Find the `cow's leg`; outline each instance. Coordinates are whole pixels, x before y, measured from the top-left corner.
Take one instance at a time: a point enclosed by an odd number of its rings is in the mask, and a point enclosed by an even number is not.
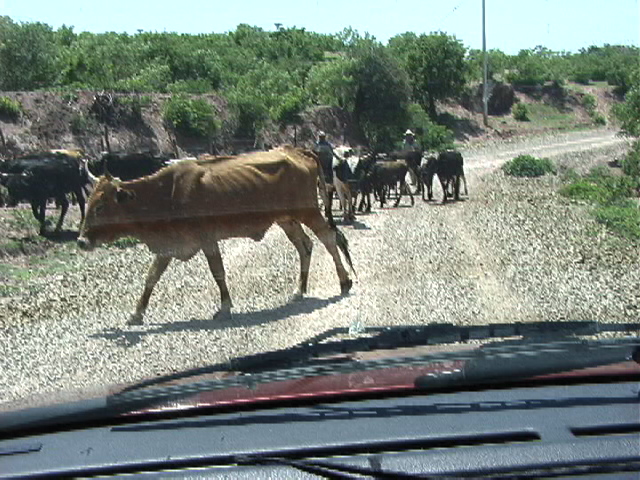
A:
[[[220,251],[217,242],[214,242],[212,246],[207,248],[204,252],[208,262],[210,270],[219,288],[221,297],[221,306],[219,312],[214,316],[218,316],[222,314],[229,314],[233,306],[226,283],[226,275]]]
[[[40,235],[44,235],[46,230],[45,228],[46,220],[45,216],[46,208],[46,199],[42,200],[32,201],[32,209],[36,218],[41,226],[39,231]]]
[[[57,198],[57,199],[60,203],[61,207],[61,211],[59,219],[55,229],[55,232],[60,232],[61,230],[64,219],[69,207],[69,199],[68,201],[66,194],[65,196],[64,194]]]
[[[143,293],[137,304],[135,312],[131,316],[127,323],[130,325],[141,325],[143,322],[143,317],[149,302],[150,297],[155,286],[170,263],[172,257],[158,255],[155,258],[147,274]]]
[[[448,179],[443,177],[439,175],[438,177],[440,181],[443,193],[443,198],[442,203],[446,203],[447,199]]]
[[[463,172],[461,175],[464,185],[465,196],[468,196],[467,184],[465,176]]]
[[[294,220],[278,222],[278,224],[284,231],[288,238],[293,244],[299,253],[300,261],[300,277],[297,291],[294,294],[294,299],[298,299],[307,293],[308,277],[313,243],[303,230],[299,222]]]
[[[344,203],[343,204],[344,211],[343,212],[344,217],[347,222],[351,222],[351,221],[355,220],[355,215],[353,206],[352,201],[352,194],[351,189],[348,183],[342,183],[343,191],[342,191]]]
[[[323,244],[333,259],[339,279],[342,295],[347,294],[351,288],[352,283],[347,272],[342,263],[338,249],[338,242],[336,230],[332,229],[319,213],[312,214],[304,219],[304,223],[309,227]],[[341,245],[341,248],[345,249],[347,245]]]
[[[399,204],[406,186],[404,181],[402,181],[401,180],[399,190],[397,186],[397,182],[395,183],[396,193],[396,201],[393,207],[397,207]]]
[[[346,203],[346,198],[344,184],[336,177],[334,180],[334,187],[336,191],[341,208],[343,212],[343,219],[345,222],[349,222],[349,218],[348,211],[349,213],[349,208]]]
[[[453,184],[454,196],[454,198],[457,202],[459,199],[460,181],[460,177],[459,175],[455,175],[452,180]]]

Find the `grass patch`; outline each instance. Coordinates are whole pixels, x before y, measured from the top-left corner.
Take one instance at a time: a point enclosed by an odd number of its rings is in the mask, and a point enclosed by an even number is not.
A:
[[[593,169],[586,175],[573,180],[561,188],[559,193],[568,198],[584,201],[596,206],[593,213],[596,221],[604,226],[610,231],[626,239],[640,240],[640,212],[635,201],[631,198],[634,192],[634,181],[629,175],[614,175],[605,167],[598,167]]]
[[[628,206],[605,206],[597,208],[594,213],[597,222],[603,224],[611,231],[625,238],[635,240],[640,238],[640,210],[630,202]]]
[[[526,104],[518,103],[513,106],[512,111],[513,116],[515,120],[522,121],[530,121],[529,114],[529,110]]]
[[[529,116],[531,123],[539,126],[553,128],[558,128],[565,127],[575,122],[576,119],[573,113],[564,112],[553,106],[550,105],[533,103],[528,105],[529,111]]]
[[[22,208],[15,208],[11,210],[10,217],[7,222],[11,229],[28,238],[39,238],[39,231],[40,225],[37,219],[33,215],[30,209]]]
[[[3,95],[0,99],[0,115],[1,115],[15,121],[19,118],[22,112],[22,107],[21,103]]]
[[[530,155],[521,155],[505,163],[502,168],[506,175],[518,177],[538,177],[549,173],[556,174],[556,168],[550,159],[534,157]]]

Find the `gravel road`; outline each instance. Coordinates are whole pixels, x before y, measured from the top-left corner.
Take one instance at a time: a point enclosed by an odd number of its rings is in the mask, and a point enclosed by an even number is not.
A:
[[[581,170],[623,154],[628,144],[607,129],[493,143],[464,151],[470,198],[446,205],[418,200],[412,209],[407,198],[399,208],[374,209],[371,214],[359,216],[355,225],[341,227],[348,238],[357,274],[351,295],[340,298],[338,281],[330,257],[315,238],[308,297],[298,302],[288,302],[298,275],[298,255],[281,230],[272,228],[261,243],[240,239],[223,242],[222,251],[235,310],[231,319],[211,320],[219,302],[219,294],[201,254],[187,263],[173,262],[154,291],[143,327],[126,327],[125,322],[143,288],[144,277],[152,257],[143,245],[122,249],[112,247],[85,254],[68,245],[63,256],[50,258],[48,273],[24,277],[13,296],[0,297],[0,401],[12,401],[34,394],[120,383],[225,360],[247,354],[283,348],[311,339],[333,328],[440,323],[463,325],[495,323],[599,320],[604,323],[637,323],[640,304],[640,265],[637,249],[602,231],[588,213],[589,207],[561,198],[556,193],[562,181],[561,175],[525,180],[506,178],[496,167],[521,152],[551,157],[558,162]],[[435,186],[435,196],[440,200],[440,188]]]

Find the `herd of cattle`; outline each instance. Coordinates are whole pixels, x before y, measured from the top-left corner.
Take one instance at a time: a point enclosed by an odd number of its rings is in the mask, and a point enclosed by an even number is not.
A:
[[[359,209],[371,210],[371,194],[383,204],[393,188],[397,190],[396,207],[405,191],[414,200],[405,178],[412,175],[419,189],[431,199],[433,175],[438,176],[443,190],[443,203],[451,195],[458,199],[460,179],[464,180],[462,156],[457,152],[449,151],[423,160],[420,154],[398,152],[383,156],[369,151],[357,157],[351,149],[338,149],[333,167],[333,184],[328,184],[319,158],[313,151],[286,146],[270,150],[231,156],[207,156],[203,158],[173,159],[147,154],[124,155],[108,153],[95,162],[88,162],[79,151],[57,150],[25,156],[0,164],[0,180],[7,190],[12,203],[27,200],[40,224],[41,233],[45,232],[45,212],[47,201],[53,198],[62,207],[56,230],[60,230],[69,205],[68,194],[80,205],[82,218],[77,245],[85,251],[122,237],[131,236],[146,244],[155,257],[147,276],[143,293],[128,324],[140,325],[153,289],[172,259],[188,260],[202,250],[221,293],[221,313],[229,313],[232,307],[218,242],[227,238],[246,237],[259,241],[273,224],[279,225],[299,253],[300,274],[296,297],[306,294],[313,243],[303,229],[303,224],[313,232],[330,254],[334,262],[342,295],[350,291],[352,282],[341,260],[340,251],[353,271],[347,239],[336,226],[332,214],[331,201],[334,190],[338,193],[346,220],[352,220],[357,196],[361,196]],[[324,218],[319,208],[318,192],[324,207]],[[85,216],[85,197],[91,191]]]
[[[123,181],[133,180],[154,174],[164,168],[180,161],[189,160],[205,161],[213,157],[206,155],[176,159],[146,152],[136,153],[104,153],[97,159],[90,161],[78,150],[50,150],[26,155],[12,160],[0,161],[0,184],[6,188],[7,197],[0,196],[0,206],[26,202],[30,204],[34,215],[40,225],[40,233],[45,234],[45,212],[47,202],[53,199],[62,210],[55,231],[60,230],[69,206],[69,198],[79,205],[83,221],[86,199],[98,177],[108,171],[113,176]],[[443,190],[443,203],[451,196],[458,200],[461,179],[467,194],[462,155],[456,151],[444,151],[435,156],[427,156],[417,151],[403,151],[384,154],[367,151],[357,153],[352,147],[338,147],[335,151],[335,158],[333,166],[333,181],[328,187],[330,205],[335,191],[346,222],[355,220],[355,212],[369,212],[371,208],[371,196],[380,203],[381,209],[394,190],[396,194],[395,207],[400,203],[403,194],[409,194],[412,206],[414,202],[413,194],[406,183],[408,176],[416,186],[415,194],[422,193],[422,200],[433,199],[432,178],[437,175]]]

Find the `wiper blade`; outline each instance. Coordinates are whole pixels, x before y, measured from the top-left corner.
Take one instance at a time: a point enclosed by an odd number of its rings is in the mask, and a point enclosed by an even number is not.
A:
[[[358,329],[358,333],[366,337],[333,341],[326,340],[339,335],[347,335],[352,333],[349,328],[335,328],[323,333],[317,337],[285,349],[241,357],[222,363],[187,370],[142,381],[123,389],[121,393],[142,389],[177,380],[215,373],[225,372],[248,373],[254,374],[275,369],[291,368],[297,365],[311,365],[325,362],[336,363],[339,359],[320,360],[319,357],[342,355],[354,352],[378,349],[395,349],[456,342],[465,342],[471,339],[478,340],[497,339],[514,336],[520,336],[524,339],[536,339],[536,341],[546,338],[560,339],[575,335],[591,335],[605,332],[630,333],[640,331],[640,323],[628,323],[602,324],[598,322],[571,321],[561,322],[510,323],[470,326],[461,326],[450,324],[434,324],[421,326],[373,327]]]
[[[449,370],[431,376],[419,377],[415,380],[417,388],[437,388],[464,385],[482,381],[521,379],[536,375],[541,375],[622,362],[640,357],[640,337],[618,340],[545,342],[541,343],[503,342],[485,345],[473,350],[366,360],[342,360],[286,369],[279,369],[250,374],[183,384],[154,387],[114,394],[107,401],[115,406],[144,402],[148,405],[169,400],[174,400],[199,393],[238,387],[253,389],[258,385],[320,376],[348,374],[360,372],[393,368],[415,367],[454,362],[464,362],[473,365],[470,369]]]
[[[499,382],[506,383],[529,378],[612,364],[632,360],[640,364],[640,338],[619,340],[604,340],[592,342],[582,341],[547,343],[540,344],[487,346],[476,351],[474,357],[465,362],[461,368],[441,374],[426,375],[416,378],[415,387],[427,389],[444,388],[452,386],[461,387],[469,385],[481,385]]]
[[[86,428],[89,423],[112,422],[121,414],[148,409],[164,402],[177,400],[202,392],[208,392],[237,387],[253,389],[258,385],[290,380],[384,369],[434,365],[463,361],[468,368],[453,369],[434,376],[423,376],[415,379],[415,385],[419,388],[433,390],[443,387],[461,387],[472,384],[481,384],[498,380],[503,383],[535,376],[640,359],[640,337],[618,340],[546,342],[536,344],[508,342],[486,345],[474,350],[368,360],[328,362],[309,366],[269,371],[246,375],[130,391],[91,401],[84,401],[57,407],[16,412],[0,417],[0,439],[8,434],[21,436],[50,427],[64,425],[64,429]]]

